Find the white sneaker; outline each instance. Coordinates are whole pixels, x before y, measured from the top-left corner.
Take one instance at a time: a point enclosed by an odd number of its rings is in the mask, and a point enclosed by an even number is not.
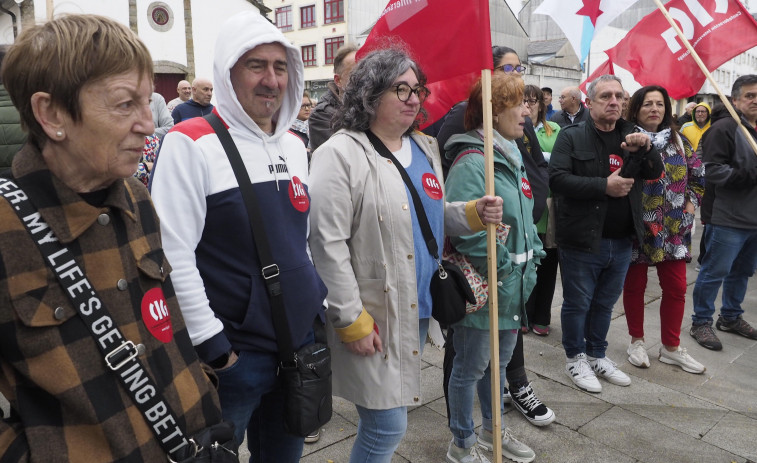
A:
[[[623,372],[617,368],[616,363],[606,357],[602,358],[598,358],[588,357],[591,366],[595,373],[613,384],[621,386],[629,386],[631,383],[631,379]]]
[[[706,369],[706,367],[691,357],[687,352],[686,348],[682,348],[679,346],[676,351],[670,352],[661,345],[658,359],[662,362],[667,364],[679,366],[685,371],[690,373],[699,374],[703,373]]]
[[[502,432],[501,449],[502,456],[518,463],[531,463],[535,458],[535,452],[529,447],[515,438],[508,427]],[[493,433],[482,428],[477,440],[477,443],[484,449],[490,452],[493,452]]]
[[[650,366],[649,358],[645,348],[644,340],[637,340],[629,345],[627,351],[628,357],[628,361],[633,365],[637,367],[644,368],[649,368]]]
[[[585,353],[581,353],[573,358],[568,358],[565,369],[566,373],[571,379],[576,386],[589,392],[601,392],[602,388],[597,378],[588,361]]]
[[[449,445],[446,457],[448,463],[492,463],[485,456],[481,454],[477,445],[474,445],[470,448],[461,448],[456,446],[452,440]]]

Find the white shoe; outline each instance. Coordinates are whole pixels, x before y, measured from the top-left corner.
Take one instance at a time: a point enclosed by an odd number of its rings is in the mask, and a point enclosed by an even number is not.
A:
[[[502,437],[501,444],[501,453],[504,457],[509,459],[518,463],[531,463],[535,458],[535,452],[529,447],[515,438],[512,434],[509,428],[505,428],[505,430],[501,433]],[[493,434],[482,428],[477,439],[478,445],[489,452],[493,452]]]
[[[460,448],[455,445],[453,440],[449,445],[446,457],[448,463],[492,463],[485,456],[481,454],[477,445],[474,445],[470,448]]]
[[[703,373],[706,369],[706,367],[691,357],[687,352],[686,348],[682,348],[679,346],[675,352],[670,352],[661,345],[658,359],[662,362],[667,364],[679,366],[685,371],[690,373],[699,374]]]
[[[581,353],[573,358],[568,358],[565,369],[566,373],[571,379],[576,386],[589,392],[601,392],[602,388],[597,378],[588,361],[585,353]]]
[[[644,368],[649,368],[650,366],[649,358],[646,350],[645,345],[643,340],[637,340],[629,345],[627,351],[628,357],[628,361],[633,365],[637,367]]]
[[[589,362],[592,368],[597,375],[604,378],[610,383],[621,386],[629,386],[631,383],[631,379],[623,372],[617,368],[616,363],[606,357],[602,358],[597,358],[589,357]]]

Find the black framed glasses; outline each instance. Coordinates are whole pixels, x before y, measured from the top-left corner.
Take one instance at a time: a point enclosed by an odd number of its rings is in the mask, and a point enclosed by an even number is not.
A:
[[[523,103],[524,104],[528,106],[531,105],[535,105],[541,101],[535,98],[524,98]]]
[[[414,92],[417,96],[422,104],[430,94],[430,90],[423,86],[419,86],[415,88],[410,87],[409,85],[404,83],[400,83],[393,86],[395,90],[398,99],[403,102],[407,102],[410,98]]]
[[[517,72],[522,74],[526,72],[526,67],[522,65],[518,65],[506,64],[500,67],[504,72],[508,73]]]
[[[301,107],[301,109],[311,109],[313,108],[313,104],[302,104]]]

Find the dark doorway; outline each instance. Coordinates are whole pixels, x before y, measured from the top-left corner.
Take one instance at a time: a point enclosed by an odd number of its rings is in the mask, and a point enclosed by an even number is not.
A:
[[[186,78],[186,74],[170,73],[159,73],[155,75],[155,80],[154,78],[155,91],[163,96],[167,103],[178,96],[177,90],[178,82]]]

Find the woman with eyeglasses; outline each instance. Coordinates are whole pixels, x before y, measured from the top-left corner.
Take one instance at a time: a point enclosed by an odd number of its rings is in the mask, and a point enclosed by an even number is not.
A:
[[[307,148],[309,141],[309,134],[308,119],[314,106],[311,99],[308,91],[304,91],[300,110],[289,131],[295,135],[303,141]]]
[[[491,403],[490,368],[498,368],[503,379],[506,375],[506,369],[518,341],[519,331],[526,317],[525,303],[536,282],[536,266],[544,254],[532,217],[534,201],[523,159],[515,140],[523,136],[523,126],[529,111],[524,99],[524,82],[517,76],[495,72],[492,77],[492,98],[494,157],[494,192],[504,199],[503,222],[511,227],[506,241],[497,243],[499,365],[490,365],[489,301],[479,310],[468,314],[459,322],[453,325],[453,339],[456,352],[448,385],[449,425],[453,438],[448,448],[447,461],[453,463],[480,463],[489,461],[480,453],[479,446],[491,451],[494,445],[501,445],[502,455],[514,461],[528,463],[536,457],[534,451],[514,437],[509,429],[493,430]],[[447,143],[447,155],[455,157],[446,182],[448,198],[464,202],[485,192],[485,177],[482,88],[480,79],[471,90],[465,115],[466,134],[453,135]],[[486,232],[468,236],[451,237],[450,241],[457,251],[467,257],[483,278],[488,278]],[[473,409],[476,390],[479,396],[482,418],[482,428],[477,437],[474,430]]]
[[[310,247],[316,269],[328,288],[327,330],[333,358],[333,394],[355,403],[360,418],[357,436],[352,449],[351,462],[389,462],[406,431],[408,406],[422,405],[420,376],[421,357],[431,315],[430,281],[439,264],[430,254],[422,233],[414,203],[399,170],[401,165],[417,193],[439,249],[445,233],[452,235],[468,234],[483,230],[485,223],[500,223],[502,199],[484,196],[467,202],[446,203],[440,161],[435,140],[416,131],[423,102],[429,93],[425,86],[426,78],[415,62],[403,51],[391,48],[373,52],[362,58],[352,72],[335,120],[336,133],[318,149],[310,167],[311,224]]]

